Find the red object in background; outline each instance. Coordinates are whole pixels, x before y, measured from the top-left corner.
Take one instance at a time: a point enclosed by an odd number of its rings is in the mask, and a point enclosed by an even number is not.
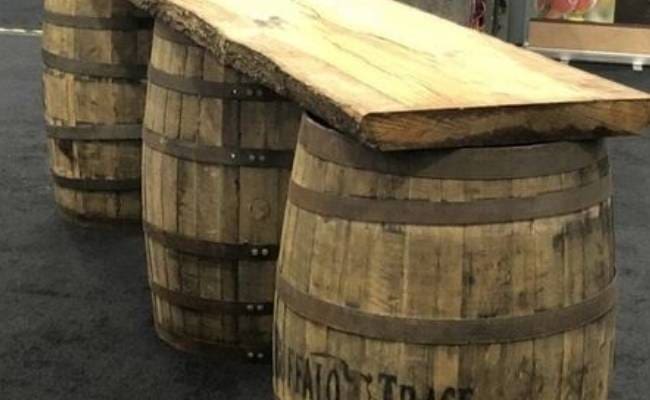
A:
[[[550,5],[551,11],[554,11],[556,13],[566,14],[575,10],[580,0],[551,0]]]
[[[591,0],[536,0],[537,10],[537,17],[545,19],[568,19],[574,21],[589,21],[601,23],[610,23],[614,22],[614,5],[626,1],[624,0],[611,0],[607,1]],[[637,1],[647,2],[650,10],[650,0],[639,0]],[[617,15],[619,10],[617,6]]]
[[[576,12],[581,13],[589,12],[598,2],[598,0],[537,0],[537,6],[538,10],[544,17],[551,18],[562,18],[567,14]]]
[[[598,0],[578,0],[578,2],[575,8],[575,12],[578,12],[583,13],[588,11],[592,9],[598,2]]]

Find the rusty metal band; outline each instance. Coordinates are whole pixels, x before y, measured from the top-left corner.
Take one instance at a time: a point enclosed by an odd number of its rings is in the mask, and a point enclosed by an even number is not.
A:
[[[326,128],[304,114],[300,134],[300,144],[310,155],[342,166],[388,174],[403,176],[444,179],[469,180],[503,180],[546,176],[581,170],[607,158],[607,152],[603,141],[562,142],[524,146],[505,147],[469,148],[450,150],[426,150],[402,152],[380,152],[363,145],[347,137],[332,129]]]
[[[182,351],[202,356],[215,357],[230,359],[241,359],[249,362],[262,363],[270,363],[272,359],[272,346],[263,344],[241,344],[233,345],[201,341],[179,335],[164,328],[156,322],[155,328],[159,337],[173,347]]]
[[[153,294],[162,300],[172,305],[188,309],[214,314],[223,314],[241,316],[239,315],[254,316],[267,316],[273,314],[273,302],[241,302],[206,299],[181,293],[168,289],[151,281],[150,287]]]
[[[241,167],[291,169],[293,162],[294,151],[288,151],[213,146],[203,145],[184,140],[166,138],[144,127],[143,132],[143,141],[151,149],[183,160],[206,164]]]
[[[170,27],[166,24],[156,20],[154,31],[154,36],[163,40],[177,44],[186,46],[201,47],[185,34]]]
[[[141,180],[139,179],[95,179],[73,178],[62,177],[52,173],[52,176],[55,184],[59,187],[66,189],[89,192],[133,192],[140,191],[141,185]]]
[[[115,64],[97,63],[72,59],[56,55],[45,50],[42,50],[42,56],[44,64],[48,67],[61,71],[73,74],[107,78],[139,80],[146,78],[147,70],[147,65],[125,64]]]
[[[193,78],[166,73],[150,65],[148,76],[150,83],[162,88],[185,94],[190,95],[228,100],[265,102],[276,101],[282,101],[283,99],[272,91],[258,84],[236,83],[205,81],[201,78]]]
[[[79,16],[62,14],[45,10],[43,16],[43,22],[56,26],[80,29],[116,31],[130,31],[147,30],[153,28],[153,19],[149,17],[145,18],[126,16],[102,17],[97,17]]]
[[[138,124],[124,124],[122,125],[84,125],[71,127],[67,126],[60,126],[46,125],[46,132],[49,138],[63,140],[86,141],[115,141],[140,140],[142,135],[142,125]]]
[[[211,259],[237,261],[245,260],[252,261],[273,261],[277,259],[279,252],[279,246],[276,244],[262,244],[258,245],[244,244],[232,244],[211,242],[190,237],[180,234],[167,232],[149,223],[143,222],[143,229],[148,238],[161,244],[167,248],[172,249],[178,252]]]
[[[279,276],[276,287],[278,298],[292,311],[310,321],[344,332],[375,339],[416,344],[444,345],[491,344],[517,342],[548,337],[581,328],[598,320],[614,310],[618,298],[615,278],[604,290],[594,297],[572,306],[544,311],[525,316],[501,317],[492,318],[443,320],[407,318],[377,315],[338,305],[318,299],[295,288]]]
[[[564,215],[584,210],[608,200],[611,196],[610,180],[608,176],[581,187],[543,194],[534,197],[481,200],[466,202],[434,202],[415,200],[387,200],[356,197],[347,197],[315,191],[302,187],[294,182],[290,183],[289,201],[300,209],[326,217],[363,222],[420,225],[471,225],[513,222]]]

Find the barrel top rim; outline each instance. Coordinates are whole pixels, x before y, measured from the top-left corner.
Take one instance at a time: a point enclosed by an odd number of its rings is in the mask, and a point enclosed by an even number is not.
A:
[[[423,149],[417,149],[411,150],[416,152],[427,151],[454,152],[481,152],[500,151],[516,149],[527,150],[533,150],[545,147],[550,148],[558,147],[570,144],[578,145],[603,144],[604,140],[601,138],[591,138],[593,139],[552,141],[533,143],[509,144],[503,144],[488,146],[465,147],[457,148]],[[355,144],[362,144],[364,143],[352,135],[343,133],[335,128],[325,124],[310,112],[307,111],[303,113],[303,120],[308,123],[317,128],[343,138],[348,141]],[[375,147],[367,146],[371,149],[380,150]],[[400,153],[399,152],[390,152],[387,154],[394,153]]]

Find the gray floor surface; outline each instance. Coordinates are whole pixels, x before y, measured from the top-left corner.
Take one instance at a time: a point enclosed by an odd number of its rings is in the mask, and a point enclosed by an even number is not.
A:
[[[217,362],[178,353],[159,341],[152,330],[150,299],[146,283],[145,257],[140,233],[129,230],[102,230],[81,228],[64,222],[54,208],[47,170],[40,95],[40,67],[39,38],[0,35],[0,200],[0,379],[0,400],[123,400],[127,399],[186,400],[242,400],[271,399],[270,367],[245,365],[227,360]]]
[[[44,0],[0,0],[0,28],[19,28],[34,29],[39,27]]]
[[[86,229],[65,223],[55,210],[49,185],[41,117],[39,38],[0,35],[0,216],[0,394],[0,400],[201,399],[254,400],[271,399],[269,369],[261,366],[248,366],[224,360],[219,362],[183,355],[158,342],[152,330],[141,234],[126,231]],[[650,224],[650,138],[610,140],[617,189],[616,228],[622,294],[619,319],[617,371],[612,400],[647,400],[650,389]],[[40,1],[0,0],[0,26],[37,27]],[[593,71],[650,91],[650,72],[634,73],[629,68],[590,66]]]

